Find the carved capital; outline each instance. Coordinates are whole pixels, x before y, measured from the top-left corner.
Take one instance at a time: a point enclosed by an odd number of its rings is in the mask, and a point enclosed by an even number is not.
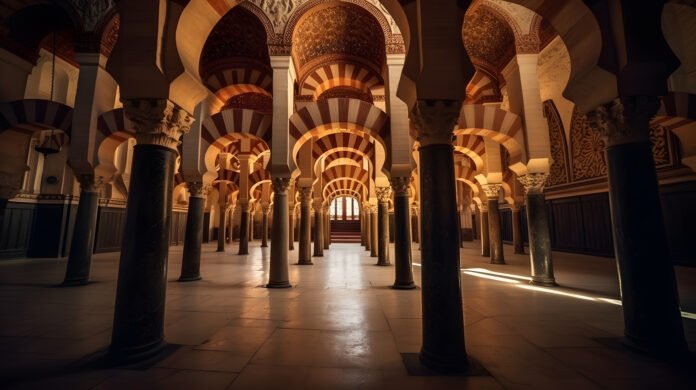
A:
[[[487,213],[488,211],[488,209],[487,204],[482,202],[482,203],[477,205],[481,213]]]
[[[211,187],[210,185],[205,185],[200,182],[188,182],[187,185],[188,190],[191,197],[200,198],[206,198]]]
[[[299,187],[298,190],[300,197],[301,204],[306,206],[310,205],[312,198],[312,188],[310,187]]]
[[[182,135],[189,132],[193,119],[191,115],[168,100],[160,99],[130,99],[123,101],[125,114],[132,123],[136,132],[136,139],[138,144],[147,144],[164,146],[176,150]]]
[[[543,193],[546,181],[549,175],[548,173],[529,173],[525,175],[518,177],[518,181],[523,185],[527,194],[538,194]]]
[[[497,200],[499,197],[500,192],[502,188],[502,184],[486,184],[481,186],[486,196],[489,200]]]
[[[389,187],[376,187],[376,192],[379,203],[388,203],[391,193],[391,188]]]
[[[391,183],[395,196],[400,197],[408,197],[409,193],[410,177],[395,177],[391,179]]]
[[[594,129],[602,134],[606,139],[607,146],[650,141],[650,121],[658,111],[660,103],[658,97],[648,96],[632,96],[614,100],[612,103],[598,107],[593,111],[587,114],[588,124]]]
[[[417,131],[417,140],[421,146],[426,146],[436,144],[444,144],[451,145],[453,136],[453,131],[460,114],[462,102],[455,100],[418,100],[415,105],[411,114],[411,118]]]
[[[281,193],[285,193],[290,185],[291,185],[292,180],[291,178],[283,177],[276,177],[272,178],[272,183],[273,191],[277,194]]]

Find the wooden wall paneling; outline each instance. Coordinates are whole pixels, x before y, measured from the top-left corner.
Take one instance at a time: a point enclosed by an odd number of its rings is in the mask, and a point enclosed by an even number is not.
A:
[[[94,253],[116,252],[120,250],[122,242],[122,236],[125,226],[126,208],[99,207]]]
[[[608,193],[597,194],[579,197],[582,206],[583,230],[583,246],[582,253],[613,257],[613,238]]]
[[[25,257],[27,252],[34,217],[35,205],[9,202],[5,211],[5,214],[0,225],[0,259],[5,259],[21,257]]]
[[[696,182],[688,182],[667,186],[661,187],[661,194],[662,206],[668,241],[670,248],[670,252],[673,262],[683,265],[696,266],[696,245],[693,244],[696,237],[696,201]]]
[[[568,198],[564,199],[557,199],[547,203],[547,208],[550,203],[550,215],[552,228],[551,235],[553,249],[577,252],[582,252],[584,248],[583,237],[583,222],[581,205],[578,198]]]

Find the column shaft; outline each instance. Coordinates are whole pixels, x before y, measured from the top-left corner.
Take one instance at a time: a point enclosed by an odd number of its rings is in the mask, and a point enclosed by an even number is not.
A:
[[[261,247],[268,247],[268,210],[262,210],[262,229],[261,236],[262,242]]]
[[[526,203],[529,237],[529,250],[530,252],[532,284],[548,286],[556,286],[553,269],[549,223],[546,210],[545,197],[544,193],[526,193]]]
[[[513,238],[514,254],[524,254],[524,245],[521,226],[521,211],[517,208],[512,208],[512,228]]]
[[[482,251],[481,252],[482,256],[489,257],[490,255],[490,251],[489,228],[489,219],[487,210],[480,211],[481,222],[480,220],[481,230],[481,247]]]
[[[371,251],[371,212],[369,208],[364,208],[364,213],[361,217],[364,219],[363,224],[364,229],[365,251]]]
[[[421,254],[423,336],[420,360],[425,366],[445,371],[459,371],[467,368],[468,362],[465,346],[462,301],[460,286],[460,266],[458,236],[457,207],[455,193],[453,146],[443,144],[431,144],[420,148],[420,175],[430,180],[421,180],[421,209],[422,217]]]
[[[63,286],[75,286],[87,284],[89,282],[89,278],[91,263],[91,257],[93,252],[97,220],[99,194],[96,190],[88,191],[83,188],[81,192],[76,216],[75,223]]]
[[[221,203],[219,206],[219,212],[218,235],[218,239],[217,252],[224,252],[225,250],[226,236],[225,232],[226,228],[226,205]]]
[[[327,250],[330,248],[331,238],[331,228],[329,214],[328,209],[327,209],[323,211],[323,220],[324,234],[323,239],[324,245],[324,249]]]
[[[324,241],[324,236],[323,219],[322,212],[320,208],[315,208],[315,213],[314,236],[314,257],[323,257]]]
[[[505,264],[502,239],[501,222],[498,199],[488,199],[488,219],[489,229],[490,251],[490,260],[491,264]]]
[[[294,250],[294,246],[295,236],[294,232],[295,230],[295,223],[294,208],[291,208],[288,210],[289,218],[289,250]]]
[[[378,213],[375,207],[370,216],[370,245],[371,257],[378,257]]]
[[[201,248],[203,237],[203,223],[205,198],[197,196],[191,196],[189,199],[184,246],[182,258],[182,267],[179,282],[201,280],[200,271]]]
[[[298,264],[303,265],[312,265],[311,256],[311,213],[309,196],[311,196],[311,190],[306,188],[301,188],[300,190],[307,193],[302,194],[300,209],[300,235]]]
[[[391,265],[389,253],[389,206],[388,202],[380,201],[378,205],[378,261],[377,265],[384,266]]]
[[[172,149],[158,145],[146,144],[137,144],[135,148],[132,165],[132,172],[118,277],[110,353],[118,360],[124,361],[144,359],[158,352],[165,345],[163,336],[165,307],[167,264],[172,206],[173,177],[176,152]]]
[[[410,209],[408,193],[408,178],[399,178],[403,180],[395,180],[394,189],[395,241],[395,281],[392,288],[399,289],[412,289],[416,287],[413,280],[411,250],[410,213]]]
[[[288,218],[288,202],[287,189],[290,182],[290,178],[273,178],[273,184],[274,196],[273,207],[274,221],[272,225],[271,252],[271,258],[270,263],[268,288],[286,288],[291,287],[289,280],[288,263],[288,249],[289,233],[287,229],[289,225]]]
[[[241,208],[240,229],[240,233],[239,250],[237,254],[242,255],[248,254],[250,227],[249,219],[250,215],[249,210],[249,204],[240,204]]]

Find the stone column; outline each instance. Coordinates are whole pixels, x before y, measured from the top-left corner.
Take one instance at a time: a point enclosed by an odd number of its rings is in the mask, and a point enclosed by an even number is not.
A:
[[[250,215],[249,204],[248,202],[244,202],[240,200],[238,203],[241,211],[240,222],[240,235],[239,248],[238,255],[244,255],[248,254],[249,235],[250,231],[249,226],[250,225],[249,220]]]
[[[392,287],[396,289],[412,289],[416,287],[413,280],[411,250],[410,214],[409,195],[408,191],[410,182],[410,178],[406,177],[397,177],[392,179],[392,186],[394,193],[395,236],[395,281]]]
[[[267,204],[263,204],[261,209],[262,213],[262,227],[261,238],[262,242],[261,247],[268,247],[268,216],[270,209],[269,205]]]
[[[363,215],[360,216],[364,219],[363,225],[364,223],[364,229],[365,251],[371,251],[371,217],[372,213],[370,205],[367,204],[363,206]]]
[[[312,187],[299,187],[300,197],[300,228],[298,264],[303,265],[312,265],[311,254],[311,205],[311,201]]]
[[[517,254],[525,254],[524,249],[524,242],[522,234],[521,223],[521,213],[519,208],[514,204],[511,210],[513,239],[514,253]]]
[[[288,211],[289,219],[289,250],[294,250],[294,246],[295,234],[294,235],[295,227],[295,223],[294,206],[290,207],[289,207]]]
[[[529,237],[529,247],[531,267],[532,284],[546,286],[556,286],[553,268],[551,245],[550,230],[545,201],[545,196],[543,192],[548,173],[537,173],[535,174],[527,174],[518,178],[524,187],[526,192],[525,197],[527,218]]]
[[[225,232],[226,226],[226,214],[227,212],[226,195],[221,188],[220,190],[220,196],[221,196],[219,204],[218,229],[218,238],[217,252],[224,252],[225,250],[226,236]],[[224,183],[220,183],[220,188],[226,185]]]
[[[371,257],[378,257],[378,215],[377,206],[372,205],[371,209],[370,220],[370,247]]]
[[[489,225],[488,209],[487,205],[479,204],[480,214],[480,220],[481,252],[482,256],[487,257],[491,256],[490,255]]]
[[[323,216],[321,203],[316,203],[314,206],[315,213],[314,214],[315,219],[314,228],[314,257],[323,257],[324,242],[324,237]]]
[[[78,286],[88,284],[91,264],[91,258],[94,248],[98,209],[98,202],[99,198],[98,185],[94,180],[94,176],[79,176],[81,190],[80,197],[71,244],[63,286]]]
[[[379,187],[376,188],[378,199],[378,228],[377,226],[378,234],[378,261],[377,265],[382,266],[386,266],[391,265],[390,261],[389,250],[389,201],[391,190],[389,187]]]
[[[490,246],[490,264],[505,264],[503,248],[500,211],[499,210],[499,194],[502,187],[498,184],[488,184],[483,186],[482,186],[487,197],[488,215],[488,222]]]
[[[178,281],[183,282],[201,280],[200,271],[201,248],[203,237],[203,225],[204,209],[208,190],[201,182],[191,182],[187,184],[190,193],[183,252],[181,274]]]
[[[588,116],[590,123],[607,137],[606,151],[615,254],[618,266],[625,327],[625,340],[631,347],[669,356],[687,353],[688,347],[685,341],[677,288],[673,266],[670,256],[661,207],[658,181],[651,148],[649,121],[659,108],[659,98],[650,96],[622,97],[609,107],[602,106]]]
[[[412,218],[411,216],[413,235],[413,242],[418,243],[420,243],[420,235],[419,214],[419,210],[418,206],[414,204],[414,205],[411,206]]]
[[[327,250],[330,248],[331,238],[331,229],[329,209],[328,206],[322,208],[323,212],[324,232],[324,249]]]
[[[167,100],[124,100],[124,111],[135,127],[137,144],[134,149],[126,219],[119,268],[110,353],[118,361],[132,361],[145,359],[159,352],[164,345],[163,339],[168,257],[174,170],[177,147],[181,135],[189,130],[191,123],[191,116]]]
[[[460,113],[461,101],[429,100],[416,101],[412,118],[418,133],[420,164],[420,184],[422,229],[421,242],[422,307],[423,335],[420,361],[424,366],[440,371],[462,371],[469,367],[464,338],[464,327],[461,290],[456,196],[452,139],[452,132]]]
[[[272,180],[274,195],[273,205],[274,221],[272,225],[271,250],[271,254],[269,274],[269,281],[266,287],[271,288],[288,288],[292,286],[289,281],[288,262],[288,245],[289,233],[286,229],[288,228],[288,198],[287,190],[292,179],[288,178],[278,177]]]

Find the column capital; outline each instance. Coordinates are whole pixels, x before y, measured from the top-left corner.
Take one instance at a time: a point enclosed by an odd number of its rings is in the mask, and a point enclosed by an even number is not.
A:
[[[376,194],[378,198],[379,203],[388,203],[391,193],[391,188],[389,187],[376,187]]]
[[[76,180],[79,182],[81,191],[93,193],[99,192],[99,188],[103,185],[103,177],[96,177],[92,174],[83,174],[81,175],[76,175]]]
[[[550,174],[541,172],[539,173],[529,173],[522,176],[518,176],[518,180],[523,186],[527,194],[538,194],[543,193],[546,181],[549,175]]]
[[[312,188],[310,187],[298,187],[297,189],[300,194],[300,198],[301,204],[305,205],[309,205],[311,203],[312,197]]]
[[[588,124],[605,137],[607,146],[632,143],[645,142],[649,142],[650,138],[650,128],[649,124],[651,119],[658,111],[660,104],[659,98],[654,96],[633,96],[616,99],[612,102],[608,104],[600,106],[587,114]]]
[[[391,179],[391,183],[395,196],[404,197],[409,197],[409,190],[411,179],[410,177],[395,177]]]
[[[434,144],[441,144],[452,145],[453,131],[459,117],[462,105],[462,101],[454,100],[418,100],[411,112],[411,118],[417,131],[417,139],[423,147]]]
[[[211,188],[211,185],[206,185],[201,182],[188,182],[187,185],[188,190],[191,197],[200,198],[206,198]]]
[[[272,183],[273,191],[276,193],[286,193],[286,192],[292,181],[292,178],[286,177],[276,177],[272,178]]]
[[[499,196],[500,192],[502,188],[502,184],[485,184],[481,186],[486,196],[489,200],[497,200]]]
[[[176,150],[182,135],[189,132],[193,119],[191,115],[170,101],[163,99],[128,99],[123,101],[124,110],[126,115],[133,125],[136,132],[136,139],[138,144],[147,144],[164,146],[174,150]]]
[[[478,204],[478,209],[479,207],[480,212],[488,212],[488,207],[486,203],[482,202],[481,204]]]
[[[250,210],[250,203],[247,201],[242,200],[238,200],[237,203],[238,207],[244,212],[249,212]]]

